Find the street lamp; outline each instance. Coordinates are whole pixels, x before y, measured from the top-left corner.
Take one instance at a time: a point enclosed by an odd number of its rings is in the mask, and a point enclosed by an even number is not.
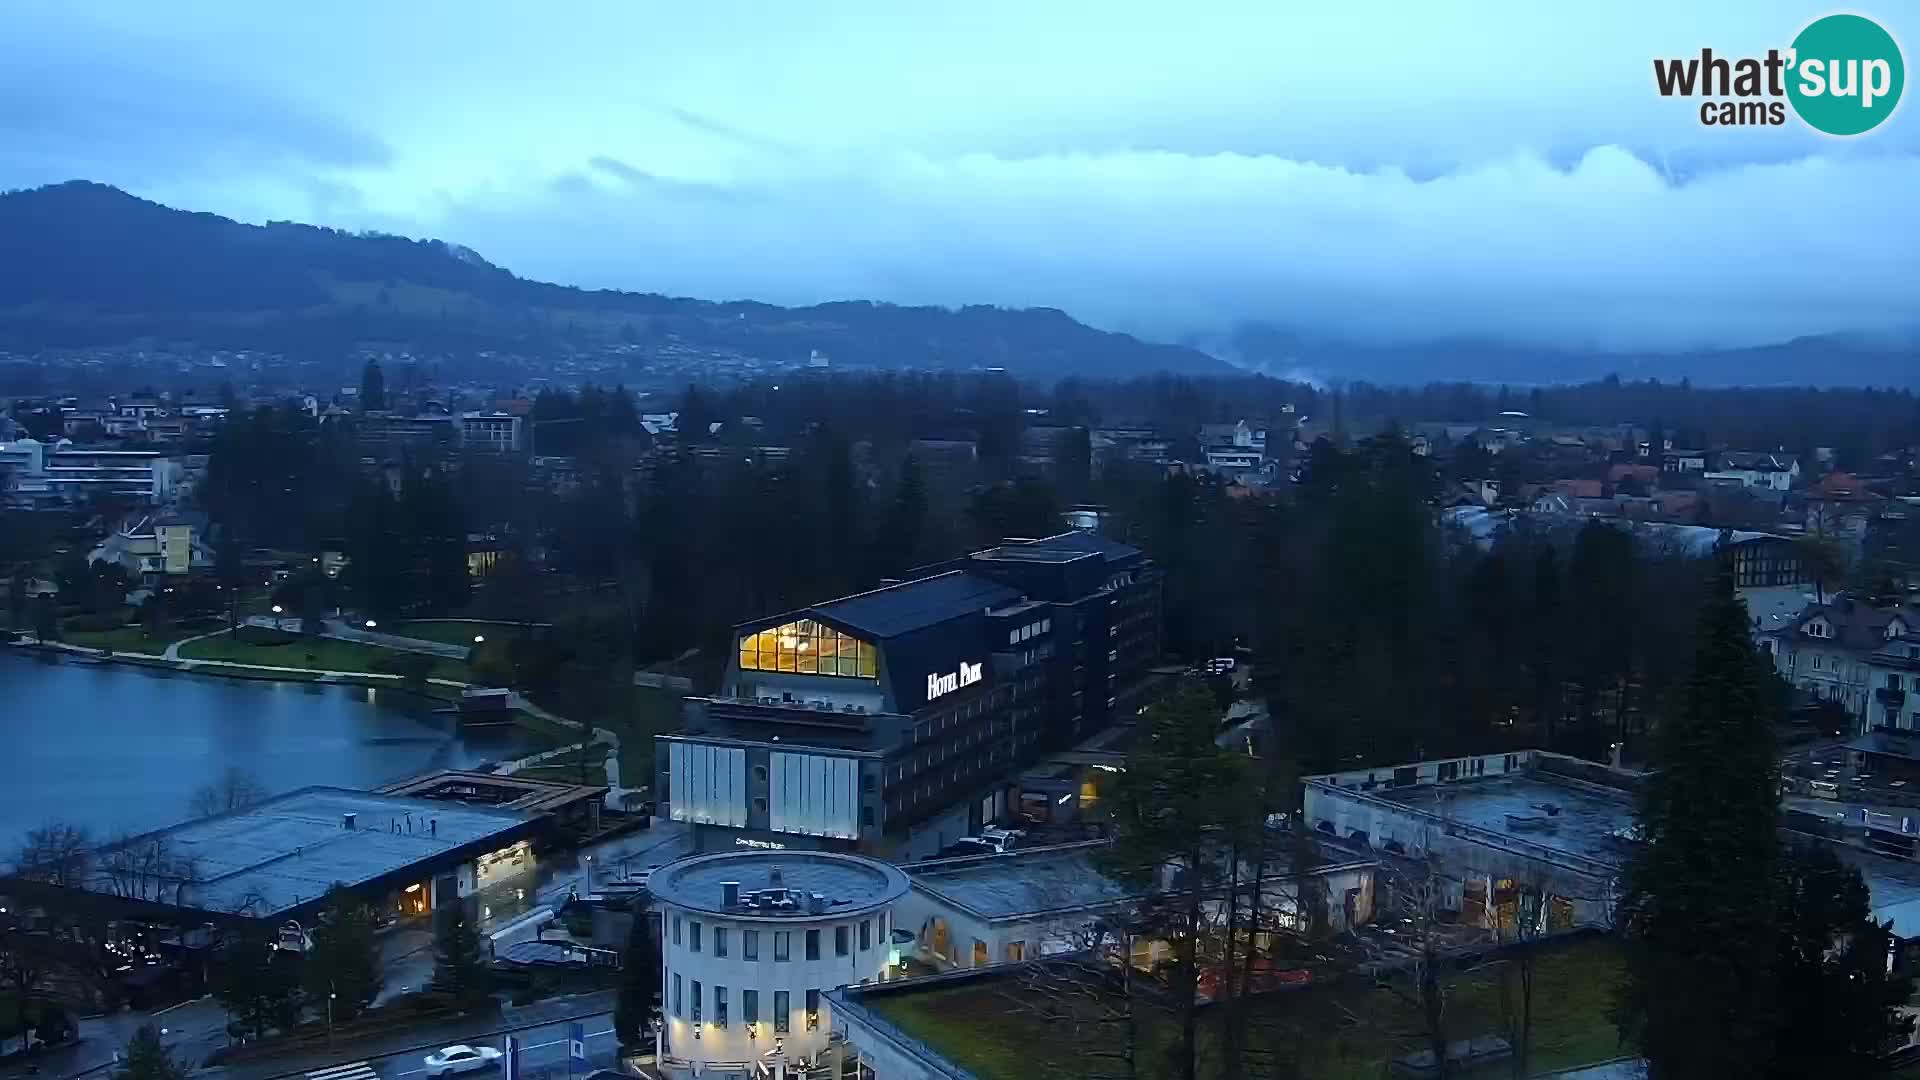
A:
[[[476,645],[483,644],[485,640],[484,635],[475,635],[473,640]]]
[[[370,630],[377,628],[377,622],[371,618],[365,621],[365,627]]]
[[[271,610],[275,617],[276,630],[284,630],[282,616],[283,610],[282,606],[278,604],[273,604]]]

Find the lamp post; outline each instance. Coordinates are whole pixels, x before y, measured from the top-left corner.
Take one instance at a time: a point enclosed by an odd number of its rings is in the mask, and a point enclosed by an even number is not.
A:
[[[334,985],[330,980],[327,1007],[327,1042],[330,1049],[333,1042],[334,1010],[334,1003],[338,993],[333,989]]]
[[[275,604],[270,608],[275,618],[275,626],[277,630],[285,630],[282,617],[283,609],[282,605]]]

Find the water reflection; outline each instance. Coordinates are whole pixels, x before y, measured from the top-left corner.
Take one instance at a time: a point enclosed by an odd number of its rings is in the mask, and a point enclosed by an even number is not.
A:
[[[449,716],[434,713],[435,704],[400,692],[307,683],[245,681],[7,652],[0,655],[0,727],[7,750],[0,757],[0,851],[9,850],[26,829],[52,819],[86,824],[99,835],[158,827],[183,818],[193,791],[236,766],[274,792],[318,784],[366,788],[433,767],[460,767],[517,756],[534,747],[530,736],[513,729],[460,734]]]

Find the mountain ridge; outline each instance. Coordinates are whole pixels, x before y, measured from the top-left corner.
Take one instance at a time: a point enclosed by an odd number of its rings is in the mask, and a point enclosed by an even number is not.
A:
[[[590,290],[520,278],[460,244],[278,221],[253,226],[210,213],[171,208],[89,180],[0,193],[0,249],[12,254],[0,267],[0,347],[100,346],[157,338],[297,352],[336,351],[367,342],[408,343],[427,349],[585,349],[616,344],[752,357],[771,363],[802,362],[817,348],[837,362],[876,367],[1001,368],[1024,377],[1055,378],[1068,375],[1225,374],[1231,366],[1198,349],[1151,342],[1085,325],[1055,308],[911,307],[850,299],[792,308],[749,300],[716,301],[613,290]]]

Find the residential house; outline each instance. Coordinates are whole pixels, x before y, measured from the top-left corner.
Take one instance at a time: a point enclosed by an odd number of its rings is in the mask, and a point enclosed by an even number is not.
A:
[[[1869,678],[1871,693],[1868,727],[1907,731],[1920,731],[1920,608],[1908,608],[1906,612],[1890,618],[1884,632],[1885,641],[1868,659]]]
[[[90,553],[89,562],[115,562],[136,579],[149,581],[160,576],[184,576],[194,571],[211,567],[213,560],[208,542],[209,524],[204,513],[169,513],[160,515],[146,514],[131,516]]]
[[[1776,491],[1787,491],[1798,481],[1801,471],[1797,457],[1779,453],[1730,451],[1720,455],[1719,468],[1703,473],[1704,479],[1734,481],[1747,488],[1760,488]]]
[[[1864,727],[1869,718],[1870,682],[1875,656],[1889,641],[1920,630],[1920,606],[1877,608],[1844,595],[1827,604],[1812,605],[1788,625],[1765,636],[1771,642],[1775,669],[1795,687],[1818,700],[1836,702]]]
[[[1704,450],[1692,449],[1666,449],[1662,456],[1662,471],[1669,474],[1704,473],[1707,468],[1708,453]]]

